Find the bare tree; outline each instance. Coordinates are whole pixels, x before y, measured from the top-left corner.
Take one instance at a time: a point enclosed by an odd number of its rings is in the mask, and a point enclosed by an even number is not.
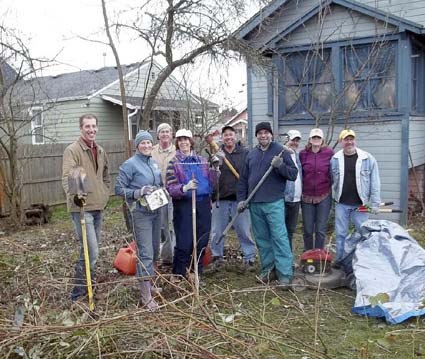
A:
[[[209,55],[213,61],[222,61],[229,56],[229,43],[231,33],[243,19],[243,14],[246,2],[239,0],[209,0],[205,1],[193,0],[166,0],[154,1],[147,0],[140,6],[124,13],[127,17],[131,14],[131,20],[123,20],[122,16],[115,25],[118,29],[132,32],[148,46],[151,60],[163,58],[166,64],[157,75],[151,84],[146,84],[139,124],[140,128],[148,128],[152,111],[155,106],[155,100],[163,84],[176,69],[184,65],[193,64],[198,57],[205,55]]]
[[[118,52],[113,39],[110,29],[105,0],[101,0],[103,17],[104,21],[106,34],[108,39],[108,43],[113,53],[116,62],[119,80],[121,98],[122,106],[122,116],[124,135],[124,142],[126,145],[127,157],[130,157],[132,153],[131,146],[129,139],[128,116],[127,106],[126,93],[124,81],[124,77],[122,68]]]
[[[18,154],[20,143],[26,136],[43,136],[43,133],[31,133],[31,121],[40,113],[31,111],[31,104],[20,97],[22,82],[27,78],[34,78],[37,71],[49,62],[44,59],[37,59],[32,57],[21,36],[14,30],[0,25],[0,191],[4,191],[8,204],[11,221],[15,224],[19,223],[22,213],[21,204],[22,200],[21,195],[23,186],[21,168],[19,161]],[[10,63],[16,64],[14,69]]]

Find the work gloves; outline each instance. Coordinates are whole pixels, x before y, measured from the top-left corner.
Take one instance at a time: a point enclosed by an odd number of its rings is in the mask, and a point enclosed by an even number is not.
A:
[[[82,194],[75,194],[73,198],[73,201],[75,205],[81,208],[81,207],[85,206],[86,202],[86,195]]]
[[[197,188],[197,183],[196,179],[191,179],[187,184],[183,185],[182,190],[185,193],[189,191],[190,190],[196,190]]]
[[[240,214],[241,213],[247,208],[248,208],[248,203],[245,201],[240,201],[237,205],[237,210]]]
[[[377,206],[374,206],[370,207],[369,211],[370,213],[375,215],[380,213],[380,208]]]
[[[283,161],[282,157],[278,156],[274,156],[271,162],[271,166],[275,167],[273,168],[278,168],[282,165]]]
[[[210,159],[210,162],[211,166],[217,169],[221,165],[222,161],[218,156],[214,155],[212,155]]]
[[[151,186],[147,185],[148,186],[143,186],[142,188],[135,191],[134,192],[134,199],[138,199],[145,195],[149,195],[150,194],[157,189],[155,186]]]
[[[210,162],[211,166],[217,169],[220,165],[221,166],[225,157],[224,151],[220,150],[215,153],[216,154],[211,155],[210,160]]]

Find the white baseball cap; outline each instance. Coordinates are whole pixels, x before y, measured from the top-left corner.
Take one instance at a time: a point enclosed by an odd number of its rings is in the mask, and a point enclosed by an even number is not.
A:
[[[300,138],[300,139],[302,138],[301,133],[297,130],[289,130],[287,133],[288,137],[289,135],[289,140],[292,140],[296,138]]]
[[[193,136],[191,130],[183,129],[181,129],[177,131],[175,135],[176,138],[181,137],[185,137],[192,138]]]
[[[315,128],[310,131],[309,138],[311,138],[315,136],[317,136],[321,138],[324,138],[323,131],[319,128]]]

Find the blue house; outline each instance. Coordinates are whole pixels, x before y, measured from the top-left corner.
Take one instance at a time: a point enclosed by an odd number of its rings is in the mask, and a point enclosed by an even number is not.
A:
[[[259,54],[247,58],[249,141],[255,143],[253,130],[258,122],[271,121],[276,134],[282,134],[291,129],[301,130],[305,144],[310,129],[316,126],[321,127],[327,135],[326,141],[338,151],[337,136],[342,128],[351,128],[357,132],[357,146],[375,155],[379,165],[382,184],[381,196],[384,201],[393,201],[396,207],[403,209],[403,214],[388,214],[386,218],[405,224],[407,220],[409,197],[423,203],[423,181],[409,181],[409,174],[416,179],[422,178],[425,161],[425,74],[425,8],[423,0],[275,0],[247,21],[237,32],[237,37]]]

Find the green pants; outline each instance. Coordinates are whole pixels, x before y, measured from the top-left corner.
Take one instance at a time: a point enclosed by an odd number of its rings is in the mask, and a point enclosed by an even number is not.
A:
[[[261,273],[265,274],[275,268],[278,279],[291,279],[293,274],[292,266],[293,262],[293,258],[291,249],[284,220],[285,216],[285,212],[284,199],[269,203],[250,203],[250,212],[253,232],[259,252],[261,263]]]

